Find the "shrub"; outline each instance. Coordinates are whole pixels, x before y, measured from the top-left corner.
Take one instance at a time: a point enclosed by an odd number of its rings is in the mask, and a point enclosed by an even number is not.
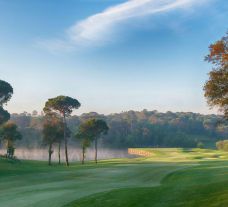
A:
[[[216,145],[217,149],[225,151],[228,151],[228,140],[224,140],[216,142]]]
[[[197,144],[197,148],[202,148],[200,149],[204,148],[204,144],[202,142],[198,142]]]

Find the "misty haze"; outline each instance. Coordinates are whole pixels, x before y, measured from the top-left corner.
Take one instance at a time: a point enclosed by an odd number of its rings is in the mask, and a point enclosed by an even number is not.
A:
[[[33,149],[21,148],[17,148],[15,152],[15,156],[19,159],[26,160],[35,160],[46,161],[48,158],[48,153],[47,149]],[[98,159],[102,160],[116,158],[129,158],[133,156],[128,154],[127,149],[123,150],[99,148],[98,151],[99,149]],[[69,160],[74,162],[77,161],[81,161],[82,158],[81,153],[81,149],[79,148],[69,148]],[[88,149],[86,155],[86,160],[93,160],[94,158],[94,149]],[[53,162],[54,161],[58,161],[58,157],[57,150],[55,147],[52,157]],[[64,162],[64,151],[62,148],[61,153],[61,157],[62,157],[61,161]],[[5,150],[4,149],[0,149],[0,154],[5,154]]]

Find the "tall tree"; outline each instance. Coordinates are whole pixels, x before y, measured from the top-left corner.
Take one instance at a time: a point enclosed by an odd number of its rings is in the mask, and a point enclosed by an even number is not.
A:
[[[61,122],[61,126],[62,126],[58,133],[56,139],[57,137],[58,151],[58,163],[60,166],[61,162],[61,146],[62,142],[64,139],[64,122],[63,124],[62,120],[60,120]],[[71,135],[71,131],[67,126],[66,128],[66,136],[68,139]]]
[[[78,132],[76,133],[75,138],[79,139],[81,144],[82,150],[82,164],[84,164],[85,158],[86,150],[90,145],[93,138],[92,126],[90,121],[90,120],[83,123],[79,126]]]
[[[81,140],[82,152],[82,164],[84,164],[86,156],[86,149],[90,146],[91,142],[91,140],[87,138],[85,138]]]
[[[225,119],[228,120],[228,31],[226,35],[226,36],[222,37],[221,40],[220,40],[209,46],[209,53],[206,57],[205,60],[213,64],[213,68],[211,72],[209,74],[209,79],[205,84],[204,86],[205,96],[207,98],[209,106],[217,106],[224,114]]]
[[[66,96],[57,96],[57,97],[49,99],[48,100],[45,104],[44,111],[46,113],[48,113],[52,111],[57,112],[62,116],[64,125],[64,139],[65,149],[66,165],[69,166],[68,156],[67,143],[67,132],[66,117],[70,116],[72,112],[74,109],[78,109],[81,105],[76,99]]]
[[[61,119],[54,113],[50,113],[46,114],[43,126],[43,132],[42,130],[43,136],[43,143],[49,146],[48,153],[49,155],[48,164],[51,165],[51,158],[53,151],[53,149],[52,148],[54,143],[58,143],[59,144],[64,132],[63,131],[64,125]],[[59,163],[60,161],[60,150],[59,152]]]
[[[95,157],[94,157],[96,164],[97,162],[97,144],[98,140],[101,136],[102,135],[107,134],[107,133],[109,129],[105,121],[100,119],[95,119],[91,118],[93,119],[89,119],[82,124],[81,124],[79,128],[79,133],[76,135],[80,138],[81,136],[82,138],[85,137],[89,139],[89,140],[93,140],[95,145]]]
[[[86,149],[90,146],[92,139],[93,141],[94,135],[94,126],[93,119],[90,119],[84,122],[80,125],[78,130],[76,134],[75,133],[75,138],[79,140],[80,140],[81,145],[82,149],[82,164],[84,164],[85,160]]]
[[[95,161],[97,164],[97,143],[99,138],[103,135],[107,134],[107,133],[109,129],[109,128],[104,120],[98,119],[97,120],[95,119],[92,120],[93,124],[94,137],[95,149]]]
[[[22,137],[21,133],[17,130],[17,126],[14,122],[10,121],[9,121],[4,124],[3,125],[0,130],[0,136],[2,140],[6,142],[7,152],[7,157],[9,158],[13,158],[14,156],[14,150],[15,152],[14,143],[17,139],[18,140],[22,139]]]

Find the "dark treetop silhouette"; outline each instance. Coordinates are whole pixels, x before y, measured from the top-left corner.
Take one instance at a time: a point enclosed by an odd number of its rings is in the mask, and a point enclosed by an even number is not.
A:
[[[4,106],[2,105],[6,103],[11,99],[13,93],[13,89],[11,85],[8,83],[2,80],[0,80],[0,106]]]
[[[7,111],[3,109],[3,105],[7,103],[11,98],[13,93],[13,89],[11,85],[7,82],[2,80],[0,80],[0,125],[4,123],[10,119],[10,115]]]

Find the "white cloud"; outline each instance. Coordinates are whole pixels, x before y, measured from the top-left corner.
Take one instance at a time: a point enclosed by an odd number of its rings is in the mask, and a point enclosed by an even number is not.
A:
[[[128,1],[109,8],[100,13],[91,16],[79,22],[77,22],[71,27],[66,30],[65,39],[63,40],[49,40],[42,43],[42,41],[40,44],[50,50],[70,50],[75,47],[81,45],[86,46],[94,45],[106,42],[112,39],[112,35],[113,33],[121,23],[131,19],[154,14],[163,13],[167,12],[171,10],[178,9],[188,8],[200,2],[197,0],[128,0]],[[202,3],[203,0],[199,1]]]

